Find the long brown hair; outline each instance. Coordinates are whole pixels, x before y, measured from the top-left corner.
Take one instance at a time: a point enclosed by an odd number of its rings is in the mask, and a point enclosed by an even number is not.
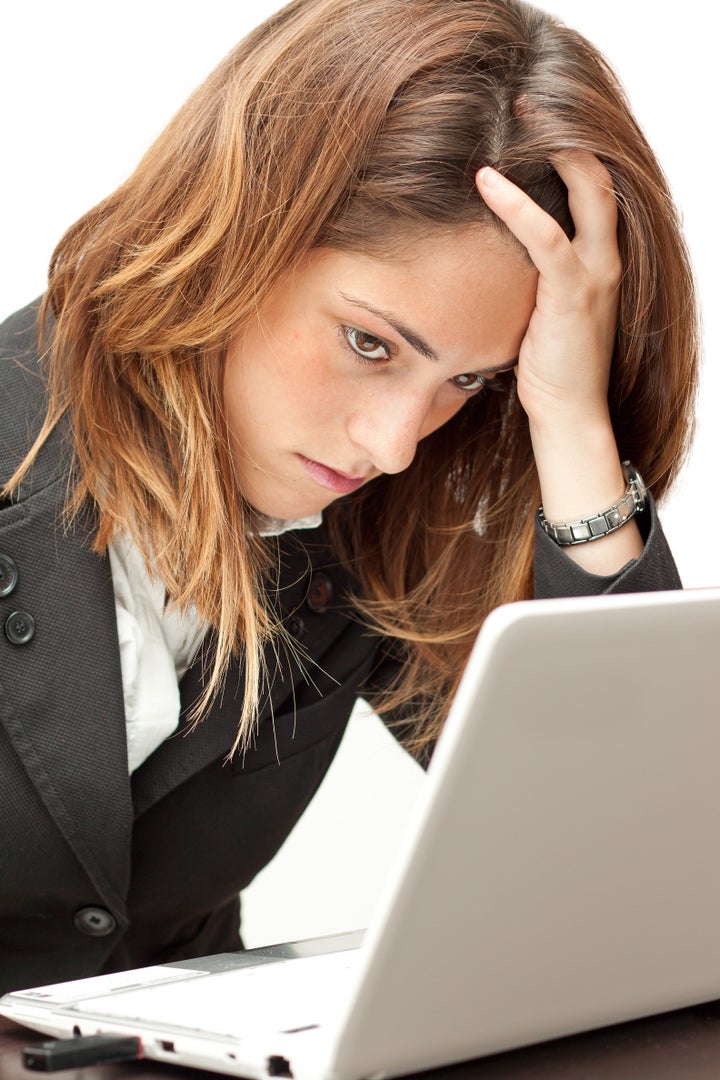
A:
[[[605,61],[581,36],[539,11],[514,0],[294,0],[239,44],[177,114],[124,185],[70,228],[54,252],[44,309],[54,317],[50,355],[50,403],[45,428],[10,487],[16,486],[52,427],[68,412],[73,425],[76,468],[71,511],[91,501],[97,512],[96,550],[103,552],[115,532],[129,530],[177,605],[194,605],[214,627],[216,648],[203,708],[219,688],[232,651],[245,652],[246,691],[238,741],[246,739],[256,714],[262,646],[281,632],[263,597],[269,550],[248,528],[250,510],[238,494],[221,398],[223,354],[289,268],[319,244],[376,253],[436,230],[485,221],[500,228],[474,190],[474,171],[487,162],[507,174],[572,233],[565,189],[549,162],[563,148],[597,153],[612,174],[620,213],[619,239],[623,263],[619,324],[610,388],[610,407],[621,455],[631,459],[660,496],[671,481],[687,447],[696,382],[697,340],[693,284],[676,216],[664,177]],[[491,608],[532,593],[533,516],[540,497],[526,423],[511,382],[508,393],[474,398],[453,420],[421,443],[411,467],[400,476],[385,476],[331,507],[326,515],[340,556],[353,567],[362,583],[357,605],[372,625],[395,640],[405,663],[398,683],[378,706],[403,706],[417,717],[415,744],[435,738],[476,631]]]

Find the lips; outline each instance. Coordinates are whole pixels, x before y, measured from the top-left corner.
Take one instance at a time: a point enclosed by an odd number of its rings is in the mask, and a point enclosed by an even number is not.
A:
[[[349,494],[364,484],[369,477],[354,477],[334,469],[328,466],[299,454],[298,456],[305,469],[319,485],[338,494]]]

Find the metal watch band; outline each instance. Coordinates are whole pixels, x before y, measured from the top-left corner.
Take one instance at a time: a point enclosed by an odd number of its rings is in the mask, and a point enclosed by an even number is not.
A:
[[[627,487],[622,497],[613,505],[591,517],[571,522],[559,523],[550,522],[545,518],[542,506],[538,509],[538,515],[541,526],[549,537],[560,546],[571,546],[599,539],[619,529],[646,506],[647,491],[642,479],[628,460],[622,463],[627,481]]]

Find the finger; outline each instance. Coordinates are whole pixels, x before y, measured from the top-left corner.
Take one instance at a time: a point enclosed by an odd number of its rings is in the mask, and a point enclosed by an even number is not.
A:
[[[616,195],[610,173],[595,155],[584,151],[568,151],[552,157],[552,164],[567,187],[569,208],[575,227],[575,239],[585,246],[600,250],[604,248],[617,249],[617,226],[618,216]]]
[[[579,261],[570,241],[558,223],[517,186],[491,167],[485,166],[476,174],[476,184],[480,194],[488,206],[507,226],[513,234],[526,249],[532,261],[545,280],[561,283],[574,279],[577,273]]]

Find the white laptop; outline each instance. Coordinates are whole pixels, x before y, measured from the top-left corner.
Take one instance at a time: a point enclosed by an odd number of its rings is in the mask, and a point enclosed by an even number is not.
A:
[[[482,629],[429,770],[422,798],[375,917],[362,942],[354,935],[188,961],[8,994],[0,1000],[0,1013],[54,1037],[120,1032],[140,1037],[145,1057],[246,1077],[288,1076],[300,1080],[355,1080],[407,1073],[720,997],[720,857],[720,593],[719,589],[517,603],[496,610]]]

